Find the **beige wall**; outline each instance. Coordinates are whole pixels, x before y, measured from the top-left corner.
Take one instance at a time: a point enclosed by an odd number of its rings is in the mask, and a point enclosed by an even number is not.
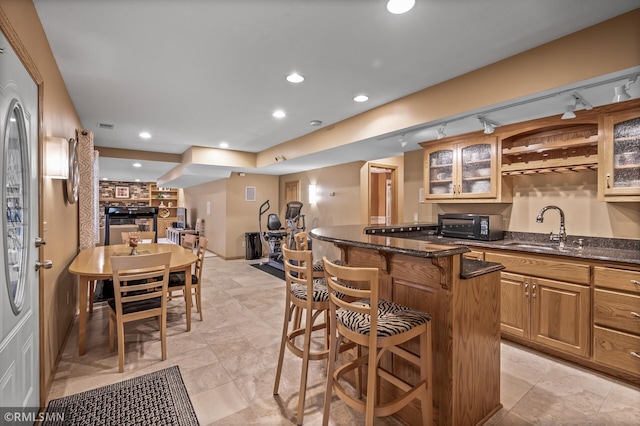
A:
[[[69,205],[65,203],[63,185],[65,181],[43,178],[41,189],[41,235],[47,243],[42,249],[42,258],[53,260],[54,268],[43,271],[40,284],[41,358],[41,399],[45,396],[53,376],[56,359],[61,350],[66,335],[72,324],[76,308],[76,280],[67,272],[67,268],[77,253],[78,241],[78,215],[77,204]],[[45,135],[66,138],[75,137],[75,130],[82,126],[65,86],[34,7],[30,1],[0,0],[0,22],[3,32],[11,41],[19,55],[28,56],[27,67],[33,75],[34,69],[42,80],[42,123],[40,139],[40,145]]]
[[[271,209],[269,213],[279,214],[278,176],[247,174],[243,177],[234,172],[230,178],[203,184],[184,189],[185,206],[193,223],[195,217],[204,219],[206,236],[209,240],[207,249],[226,259],[241,258],[245,256],[244,238],[246,232],[258,232],[258,215],[260,205],[269,198]],[[256,202],[245,201],[245,186],[254,186],[256,190]],[[207,216],[206,203],[210,202],[210,214]],[[266,214],[263,218],[263,227],[266,223]]]

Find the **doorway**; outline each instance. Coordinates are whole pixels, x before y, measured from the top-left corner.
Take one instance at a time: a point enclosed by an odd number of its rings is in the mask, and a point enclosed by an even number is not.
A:
[[[369,163],[369,224],[376,225],[390,225],[398,222],[397,168],[393,166]]]

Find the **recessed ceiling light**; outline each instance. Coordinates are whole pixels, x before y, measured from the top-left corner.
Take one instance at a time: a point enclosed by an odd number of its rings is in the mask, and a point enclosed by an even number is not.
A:
[[[407,12],[413,8],[415,4],[415,0],[389,0],[387,4],[387,9],[390,13],[395,14],[402,14]]]
[[[365,95],[358,95],[353,98],[353,100],[356,102],[365,102],[369,100],[369,97]]]
[[[221,142],[219,145],[219,147],[224,148],[228,148],[229,146],[230,145],[226,142]]]
[[[303,82],[305,78],[301,75],[295,72],[292,73],[288,75],[287,75],[286,79],[291,83],[299,83]]]
[[[140,179],[135,179],[135,182],[140,182]]]
[[[103,177],[102,180],[105,181],[109,179],[107,177]]]
[[[311,120],[309,124],[312,126],[316,127],[321,125],[322,123],[322,121],[320,120]]]
[[[151,138],[151,134],[148,132],[144,131],[139,134],[140,137],[144,139],[148,139]]]
[[[280,110],[276,110],[272,115],[277,118],[282,118],[286,117],[286,113],[284,111]]]
[[[133,167],[139,168],[142,167],[142,164],[137,162],[135,163],[133,163]]]

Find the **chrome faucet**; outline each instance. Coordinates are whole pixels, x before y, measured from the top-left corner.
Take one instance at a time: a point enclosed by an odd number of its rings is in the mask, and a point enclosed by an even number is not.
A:
[[[549,237],[550,241],[559,241],[559,248],[564,248],[567,241],[567,237],[565,225],[565,219],[564,212],[559,207],[551,205],[543,207],[536,217],[536,222],[541,223],[543,222],[543,216],[546,211],[550,209],[554,209],[558,211],[560,215],[560,228],[558,234],[553,234],[552,230]]]

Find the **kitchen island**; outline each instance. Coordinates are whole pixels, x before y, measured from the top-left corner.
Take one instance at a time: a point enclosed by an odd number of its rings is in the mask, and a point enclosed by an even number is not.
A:
[[[312,229],[311,238],[333,243],[341,252],[342,259],[350,266],[375,267],[379,268],[380,297],[432,314],[434,360],[433,371],[434,423],[440,425],[474,425],[484,423],[501,408],[500,397],[500,272],[502,264],[463,259],[462,254],[469,251],[467,247],[437,244],[410,239],[366,234],[364,225],[353,225]],[[419,379],[419,371],[388,353],[382,365],[411,384]],[[410,424],[420,424],[419,403],[414,402],[396,415]],[[380,393],[395,394],[395,388],[382,381]],[[407,348],[417,348],[417,343]]]

